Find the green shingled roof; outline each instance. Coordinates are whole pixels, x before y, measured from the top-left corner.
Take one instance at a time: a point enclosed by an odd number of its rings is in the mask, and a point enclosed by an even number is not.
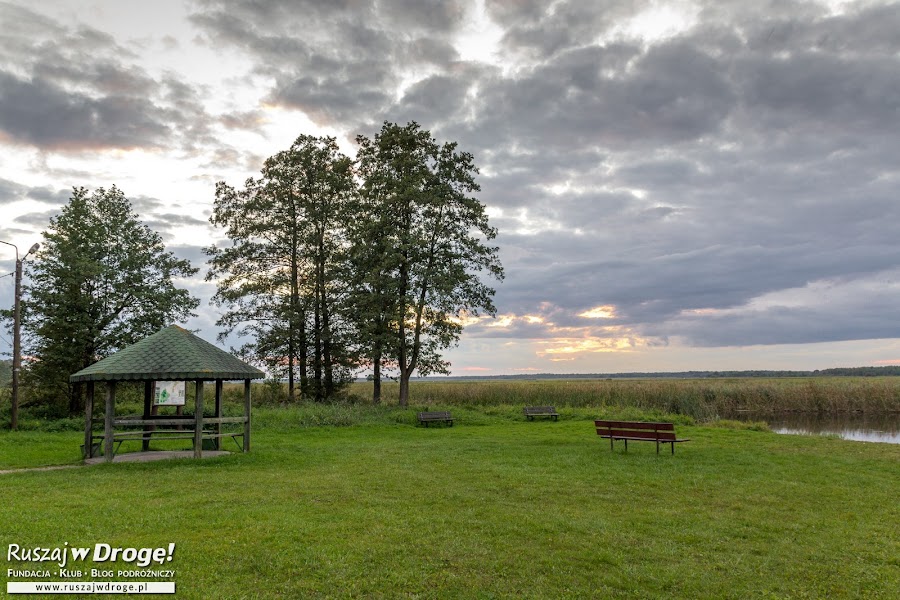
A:
[[[181,380],[202,379],[206,380],[259,379],[265,377],[264,373],[178,326],[171,325],[70,376],[70,382],[137,380]]]

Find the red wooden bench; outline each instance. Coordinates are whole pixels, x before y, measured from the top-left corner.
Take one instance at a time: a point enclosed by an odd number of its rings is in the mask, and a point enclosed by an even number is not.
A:
[[[658,454],[660,444],[669,443],[674,455],[674,443],[691,441],[687,439],[677,439],[673,423],[657,423],[595,420],[596,432],[600,437],[610,439],[611,450],[614,450],[614,440],[624,440],[626,452],[628,441],[645,441],[656,442],[656,449]]]

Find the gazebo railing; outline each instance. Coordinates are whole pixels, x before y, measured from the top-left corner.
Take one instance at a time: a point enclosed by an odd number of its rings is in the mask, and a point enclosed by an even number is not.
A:
[[[127,441],[138,441],[142,442],[196,439],[195,418],[191,415],[179,416],[161,415],[147,418],[139,417],[121,417],[113,420],[113,427],[142,427],[142,429],[129,431],[113,431],[112,436],[114,446],[113,455],[117,454],[120,444]],[[235,417],[203,417],[203,428],[199,438],[201,442],[212,439],[216,442],[215,449],[219,449],[219,439],[232,438],[237,445],[239,450],[243,449],[244,428],[236,431],[222,431],[220,425],[244,425],[249,422],[249,418],[243,416]],[[106,439],[105,431],[92,432],[90,437],[93,450],[91,454],[96,455],[102,453],[103,443]],[[179,427],[179,429],[146,429],[146,426]]]
[[[144,389],[144,414],[139,416],[119,417],[115,416],[115,393],[116,381],[106,382],[105,406],[102,433],[94,431],[93,407],[94,401],[94,383],[89,381],[85,413],[86,420],[83,453],[87,459],[103,453],[106,461],[110,461],[123,442],[131,440],[142,441],[142,450],[148,450],[151,439],[193,439],[194,458],[201,458],[205,440],[214,440],[213,449],[219,449],[219,439],[231,437],[243,452],[250,452],[251,411],[250,379],[244,379],[244,416],[228,417],[222,415],[222,402],[223,380],[215,379],[215,400],[213,417],[204,415],[203,380],[195,380],[194,415],[154,415],[151,410],[152,382],[146,379]],[[241,425],[241,431],[223,431],[223,425]],[[116,431],[116,428],[141,427],[139,431]],[[175,430],[161,429],[157,427],[175,427]],[[242,438],[242,444],[238,443],[238,437]]]

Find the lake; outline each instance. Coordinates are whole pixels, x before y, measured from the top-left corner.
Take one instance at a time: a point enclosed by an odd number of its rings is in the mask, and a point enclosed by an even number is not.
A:
[[[821,435],[835,435],[849,440],[900,444],[900,414],[883,414],[877,415],[847,414],[787,413],[773,415],[771,414],[763,415],[743,412],[733,416],[737,420],[766,421],[775,433],[790,434]]]

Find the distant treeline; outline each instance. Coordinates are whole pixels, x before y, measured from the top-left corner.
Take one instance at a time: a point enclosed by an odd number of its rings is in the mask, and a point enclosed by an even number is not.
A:
[[[900,366],[882,366],[880,367],[857,367],[837,368],[809,371],[754,370],[740,371],[705,371],[659,372],[603,373],[581,374],[555,374],[551,373],[475,376],[461,376],[420,378],[420,380],[450,381],[479,380],[529,380],[578,379],[692,379],[715,378],[756,378],[823,377],[846,376],[861,377],[894,376],[900,375]]]
[[[11,360],[0,360],[0,387],[4,386],[10,383],[11,379]]]

